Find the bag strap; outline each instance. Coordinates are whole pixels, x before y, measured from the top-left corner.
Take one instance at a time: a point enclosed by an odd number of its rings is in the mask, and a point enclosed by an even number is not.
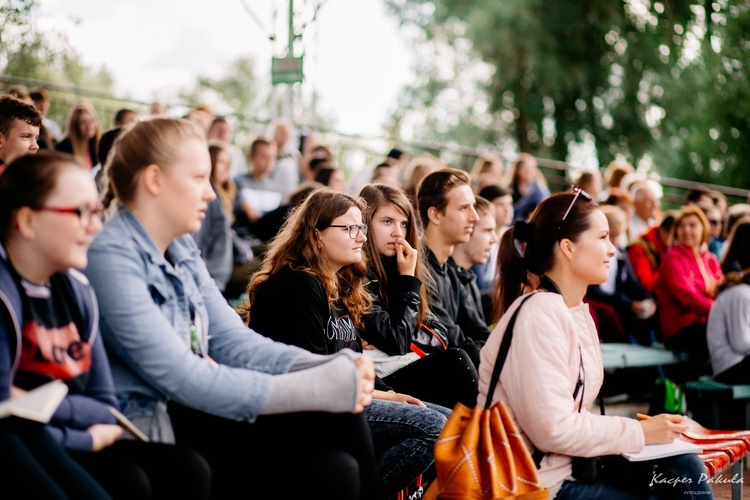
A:
[[[502,369],[507,358],[510,346],[512,340],[514,327],[517,315],[523,305],[534,293],[529,293],[521,302],[512,315],[507,325],[498,353],[494,367],[488,392],[485,404],[485,409],[489,409],[491,405],[492,397],[495,391]]]
[[[581,391],[581,398],[579,404],[578,412],[582,412],[582,406],[585,390],[585,371],[582,356],[582,349],[579,342],[579,378],[573,393],[573,401],[577,398],[579,390]],[[539,289],[549,292],[561,294],[556,284],[546,276],[542,276]],[[546,454],[534,446],[532,458],[538,470],[541,466],[541,462]],[[598,399],[601,414],[604,415],[605,413],[604,403],[601,394]]]

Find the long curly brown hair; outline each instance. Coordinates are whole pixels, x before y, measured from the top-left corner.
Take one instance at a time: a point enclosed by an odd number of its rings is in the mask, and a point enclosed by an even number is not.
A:
[[[341,303],[349,314],[356,328],[364,328],[363,316],[371,307],[371,299],[364,287],[367,267],[365,255],[359,263],[345,266],[332,275],[325,265],[325,257],[321,252],[316,241],[316,230],[321,231],[330,226],[334,219],[346,213],[350,208],[356,207],[365,213],[365,202],[360,198],[326,187],[321,187],[313,191],[302,204],[295,209],[285,222],[280,231],[270,242],[261,269],[254,274],[247,287],[247,301],[237,309],[247,324],[250,320],[250,309],[262,284],[278,273],[286,269],[291,269],[306,272],[319,279],[323,284],[327,294],[329,303]]]

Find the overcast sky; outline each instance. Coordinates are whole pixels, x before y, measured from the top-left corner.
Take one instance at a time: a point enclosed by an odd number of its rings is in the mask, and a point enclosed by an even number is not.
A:
[[[115,78],[117,91],[121,95],[144,100],[160,99],[173,95],[173,90],[191,84],[197,75],[220,76],[231,62],[241,56],[253,56],[257,62],[256,75],[270,79],[271,56],[283,56],[286,48],[288,0],[218,0],[212,2],[186,0],[40,0],[40,28],[64,31],[87,65],[106,64]],[[309,23],[304,35],[306,89],[315,87],[319,94],[318,108],[336,117],[338,131],[356,134],[379,135],[401,87],[411,79],[411,57],[396,20],[386,14],[382,0],[324,0],[315,22]],[[296,0],[294,4],[299,13],[299,25],[312,18],[311,2]],[[274,43],[267,38],[275,33],[278,40]],[[243,1],[255,16],[250,15],[243,5]]]

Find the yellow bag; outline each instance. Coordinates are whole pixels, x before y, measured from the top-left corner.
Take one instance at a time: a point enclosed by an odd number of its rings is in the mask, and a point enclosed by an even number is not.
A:
[[[443,500],[461,499],[465,500],[506,499],[549,499],[548,490],[542,486],[536,466],[517,428],[502,401],[490,406],[470,408],[458,402],[439,437],[435,447],[435,465],[436,477],[422,498],[432,500],[439,498]],[[510,321],[498,353],[498,358],[494,368],[487,400],[488,404],[493,394],[509,349],[514,323],[520,304]]]

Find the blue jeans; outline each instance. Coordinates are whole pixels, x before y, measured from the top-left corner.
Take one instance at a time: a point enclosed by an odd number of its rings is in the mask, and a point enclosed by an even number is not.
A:
[[[440,432],[452,410],[430,403],[425,402],[426,407],[385,400],[374,400],[364,410],[372,435],[377,462],[377,473],[382,492],[388,497],[392,497],[409,484],[434,463],[434,447]]]
[[[707,481],[705,467],[702,459],[695,454],[685,454],[662,459],[640,462],[630,462],[621,457],[606,457],[605,471],[602,480],[594,483],[583,483],[576,481],[564,481],[554,500],[574,499],[579,500],[600,499],[615,500],[670,499],[714,499],[711,486]]]

